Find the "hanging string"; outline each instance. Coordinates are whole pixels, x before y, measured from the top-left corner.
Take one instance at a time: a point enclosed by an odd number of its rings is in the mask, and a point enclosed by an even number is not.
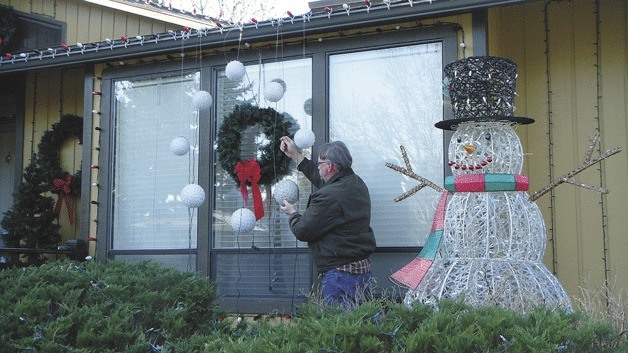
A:
[[[198,142],[197,134],[194,129],[198,129],[198,118],[200,114],[199,110],[195,109],[191,114],[191,118],[188,122],[188,137],[192,149],[188,153],[188,184],[194,184],[196,181],[196,154]],[[190,273],[193,269],[193,259],[192,236],[194,229],[193,225],[196,211],[196,207],[188,207],[188,259],[186,268]],[[185,82],[185,68],[184,61],[185,57],[184,50],[184,42],[182,39],[181,44],[181,74],[182,82]],[[180,96],[180,111],[183,111],[183,93]],[[202,70],[199,70],[199,84],[202,85]],[[199,45],[200,47],[201,38],[199,35]],[[198,58],[199,49],[196,56]]]

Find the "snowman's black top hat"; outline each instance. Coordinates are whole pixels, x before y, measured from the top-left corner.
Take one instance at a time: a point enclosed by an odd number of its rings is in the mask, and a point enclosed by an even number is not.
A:
[[[449,130],[455,130],[460,123],[470,121],[503,121],[515,124],[529,124],[535,122],[532,118],[514,116],[514,101],[517,72],[516,64],[511,59],[489,56],[475,56],[456,61],[445,66],[444,70],[446,91],[450,95],[454,119],[440,121],[434,125],[438,128]]]

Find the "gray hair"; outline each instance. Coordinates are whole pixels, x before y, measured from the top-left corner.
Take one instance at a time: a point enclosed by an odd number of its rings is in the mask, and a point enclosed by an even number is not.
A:
[[[319,158],[322,160],[327,160],[333,163],[333,164],[339,171],[351,168],[352,164],[352,157],[347,147],[343,142],[339,141],[333,141],[335,142],[324,143],[319,149]]]

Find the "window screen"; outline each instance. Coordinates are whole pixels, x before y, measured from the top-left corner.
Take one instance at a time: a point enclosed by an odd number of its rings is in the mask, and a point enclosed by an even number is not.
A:
[[[442,88],[442,43],[423,44],[332,55],[329,58],[329,83],[330,139],[344,141],[352,153],[354,171],[363,178],[369,188],[372,200],[372,226],[376,236],[378,247],[422,246],[430,231],[434,208],[439,195],[433,190],[426,187],[413,196],[398,203],[394,202],[395,198],[419,183],[386,167],[386,161],[405,167],[399,146],[404,145],[415,172],[435,183],[442,185],[443,175],[443,162],[442,131],[433,126],[443,118]]]

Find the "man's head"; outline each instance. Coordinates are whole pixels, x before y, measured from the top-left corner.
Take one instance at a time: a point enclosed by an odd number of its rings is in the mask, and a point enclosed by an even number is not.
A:
[[[338,172],[344,170],[351,168],[352,162],[352,158],[348,149],[344,143],[340,141],[334,141],[322,145],[319,150],[318,162],[319,174],[324,181],[327,181]]]

